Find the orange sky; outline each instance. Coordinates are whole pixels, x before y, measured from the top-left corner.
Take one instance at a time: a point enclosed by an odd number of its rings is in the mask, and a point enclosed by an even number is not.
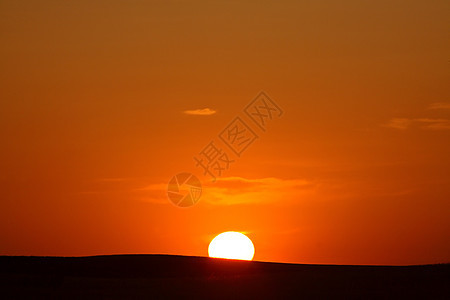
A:
[[[255,259],[282,262],[356,264],[418,264],[450,261],[450,76],[449,1],[272,1],[55,1],[6,1],[0,1],[0,238],[0,255],[85,255],[131,253],[161,253],[206,256],[209,241],[220,232],[231,230],[246,232],[256,245]],[[210,182],[192,160],[263,89],[284,111],[240,158],[215,184]],[[170,204],[165,191],[170,178],[180,172],[193,172],[204,182],[204,194],[197,205],[183,209]],[[207,108],[217,112],[210,115],[189,115],[182,112]]]

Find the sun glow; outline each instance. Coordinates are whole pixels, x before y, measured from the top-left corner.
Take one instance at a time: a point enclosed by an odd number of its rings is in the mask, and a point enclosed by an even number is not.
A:
[[[254,246],[251,240],[245,235],[239,232],[229,231],[230,232],[225,232],[218,235],[213,239],[209,245],[208,251],[209,257],[220,258],[232,259],[247,260],[252,260],[255,252]]]

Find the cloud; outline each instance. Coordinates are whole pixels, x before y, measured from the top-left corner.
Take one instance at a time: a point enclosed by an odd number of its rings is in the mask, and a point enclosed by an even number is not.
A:
[[[346,201],[350,199],[359,199],[368,195],[380,197],[391,196],[402,196],[410,193],[410,189],[397,186],[378,186],[360,179],[353,180],[343,179],[338,176],[327,178],[319,178],[312,180],[307,180],[299,178],[287,179],[271,177],[251,179],[240,177],[219,177],[216,182],[208,181],[202,181],[202,193],[200,201],[203,205],[216,206],[263,205],[286,206],[308,205],[318,201],[323,204],[332,201]],[[147,183],[129,186],[120,186],[106,189],[100,192],[111,197],[122,197],[129,200],[140,201],[160,205],[167,205],[171,204],[167,194],[168,182],[159,182],[149,183],[146,178]]]
[[[147,202],[157,204],[165,204],[169,203],[169,201],[167,195],[167,191],[168,183],[154,183],[156,184],[152,184],[142,187],[133,189],[132,191],[135,196],[140,200],[144,202]]]
[[[423,118],[421,119],[417,119],[414,121],[422,123],[421,128],[431,130],[449,130],[450,128],[450,120],[446,119],[435,119]]]
[[[399,118],[395,117],[397,118],[393,118],[386,123],[380,126],[401,130],[405,130],[411,128],[418,128],[424,130],[450,130],[450,119],[440,118],[429,118],[425,117],[419,118]],[[427,110],[441,110],[450,109],[450,102],[435,102],[428,106]]]
[[[193,115],[198,115],[202,116],[211,115],[215,114],[217,111],[209,108],[204,108],[204,109],[186,110],[183,112],[184,114]]]
[[[410,125],[411,124],[411,120],[406,118],[392,118],[388,123],[383,125],[384,127],[395,128],[393,129],[403,130],[407,129]]]
[[[313,193],[318,185],[315,182],[297,179],[264,178],[254,179],[250,179],[239,177],[219,177],[216,182],[203,182],[201,201],[213,205],[228,205],[251,204],[273,203],[276,202],[285,203],[300,196]],[[167,183],[150,184],[142,188],[134,189],[134,193],[140,200],[152,203],[165,204],[169,203],[167,196]]]
[[[387,123],[382,126],[401,130],[405,130],[413,126],[417,126],[421,129],[428,130],[450,130],[450,119],[444,119],[422,118],[411,119],[405,118],[393,118]]]
[[[249,179],[240,177],[226,177],[218,179],[215,183],[208,183],[204,186],[202,200],[214,205],[231,205],[244,204],[284,202],[290,199],[291,200],[300,196],[314,193],[317,187],[317,183],[310,181],[298,179],[283,179],[270,177],[270,178]]]
[[[121,182],[134,180],[136,178],[132,178],[124,177],[122,178],[120,177],[116,178],[99,178],[95,179],[95,181],[102,182]]]
[[[427,108],[431,110],[442,109],[450,109],[450,103],[446,102],[436,102],[438,103],[433,103]]]

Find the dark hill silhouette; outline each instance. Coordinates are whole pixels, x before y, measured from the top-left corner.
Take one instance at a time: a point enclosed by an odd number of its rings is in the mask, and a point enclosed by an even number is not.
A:
[[[230,298],[273,298],[316,298],[347,298],[369,299],[384,298],[405,298],[450,299],[450,264],[415,266],[362,266],[310,265],[239,261],[193,257],[165,255],[113,255],[109,256],[75,257],[26,257],[0,256],[0,298],[102,298],[189,298],[225,299]]]

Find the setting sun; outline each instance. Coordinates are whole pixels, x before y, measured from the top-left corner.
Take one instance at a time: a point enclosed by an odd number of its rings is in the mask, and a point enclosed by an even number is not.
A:
[[[218,258],[234,259],[245,260],[252,260],[255,252],[254,246],[251,240],[245,235],[239,232],[230,231],[219,234],[215,237],[211,242],[208,249],[209,257]]]

